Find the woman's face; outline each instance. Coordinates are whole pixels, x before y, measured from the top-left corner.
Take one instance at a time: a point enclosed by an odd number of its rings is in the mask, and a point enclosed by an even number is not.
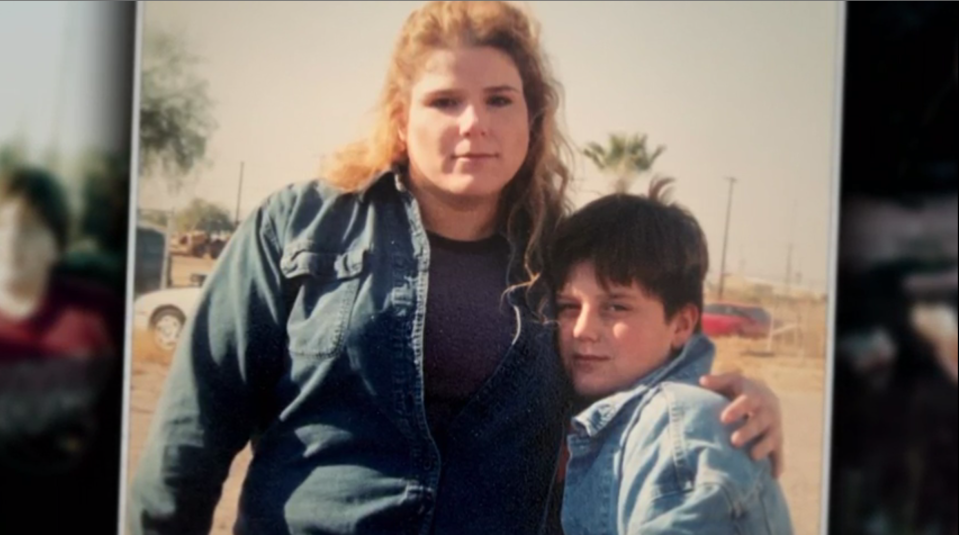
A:
[[[9,287],[45,281],[58,257],[58,250],[54,234],[34,210],[24,200],[17,198],[0,199],[0,286]]]
[[[435,51],[427,57],[420,75],[411,88],[411,97],[407,120],[402,136],[407,148],[413,185],[433,196],[444,198],[449,202],[496,202],[500,193],[516,174],[526,158],[529,142],[529,120],[522,79],[516,66],[509,56],[495,48],[463,48]]]

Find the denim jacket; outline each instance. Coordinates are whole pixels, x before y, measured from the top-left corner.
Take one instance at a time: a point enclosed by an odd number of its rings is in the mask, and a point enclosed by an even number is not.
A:
[[[510,295],[519,326],[514,342],[497,371],[452,423],[442,460],[426,423],[423,384],[423,336],[430,248],[416,201],[395,173],[386,173],[363,191],[345,194],[319,183],[290,186],[271,196],[237,231],[205,286],[194,316],[186,325],[134,480],[129,507],[133,535],[206,535],[234,456],[250,441],[254,454],[243,486],[235,528],[238,535],[523,535],[540,533],[569,414],[570,390],[548,328],[534,320],[517,295]]]
[[[719,415],[728,402],[720,396],[697,386],[698,378],[710,372],[715,346],[704,336],[694,336],[680,355],[627,390],[607,397],[573,418],[573,430],[568,438],[570,457],[566,474],[562,520],[566,535],[791,535],[793,531],[785,497],[771,473],[770,461],[753,462],[746,451],[731,446],[732,430],[721,423]]]

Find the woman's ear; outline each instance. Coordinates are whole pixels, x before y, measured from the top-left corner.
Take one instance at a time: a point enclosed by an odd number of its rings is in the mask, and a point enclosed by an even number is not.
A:
[[[686,345],[695,332],[696,328],[699,323],[700,315],[699,309],[695,305],[687,304],[675,313],[671,322],[673,330],[673,334],[672,345],[673,349],[679,349]]]

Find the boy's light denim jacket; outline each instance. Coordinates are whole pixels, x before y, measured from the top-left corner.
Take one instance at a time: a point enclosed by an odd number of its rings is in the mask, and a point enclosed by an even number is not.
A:
[[[253,456],[241,495],[235,533],[243,535],[536,535],[542,530],[569,413],[571,393],[549,329],[536,321],[511,293],[519,329],[512,347],[497,371],[451,425],[442,461],[428,428],[424,406],[422,346],[429,267],[429,244],[415,200],[395,173],[388,172],[360,192],[339,194],[320,182],[290,186],[273,195],[241,225],[205,286],[196,311],[185,327],[134,481],[128,515],[133,535],[206,535],[235,455],[252,439]]]
[[[734,447],[731,442],[732,429],[722,424],[719,415],[729,402],[722,397],[698,386],[698,379],[710,372],[716,348],[706,336],[695,335],[677,357],[630,388],[599,401],[573,418],[573,428],[568,439],[570,454],[565,483],[562,519],[565,535],[787,535],[794,533],[784,494],[772,476],[769,461],[753,462],[746,451]]]

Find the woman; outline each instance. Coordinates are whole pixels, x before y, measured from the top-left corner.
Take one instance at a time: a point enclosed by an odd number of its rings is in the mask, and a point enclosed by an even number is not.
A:
[[[430,2],[408,19],[397,44],[379,105],[379,122],[369,138],[345,148],[330,162],[323,182],[289,187],[274,195],[241,226],[208,282],[193,320],[186,326],[134,485],[131,507],[134,535],[206,533],[234,455],[252,439],[254,456],[245,480],[236,527],[239,534],[534,534],[542,531],[572,397],[551,334],[528,307],[528,291],[541,269],[543,241],[563,214],[568,172],[560,153],[565,143],[555,124],[560,96],[540,52],[537,33],[527,16],[507,2]],[[764,435],[762,458],[780,445],[777,399],[753,383],[739,383],[750,394],[739,399],[728,416],[756,409],[743,438]]]

